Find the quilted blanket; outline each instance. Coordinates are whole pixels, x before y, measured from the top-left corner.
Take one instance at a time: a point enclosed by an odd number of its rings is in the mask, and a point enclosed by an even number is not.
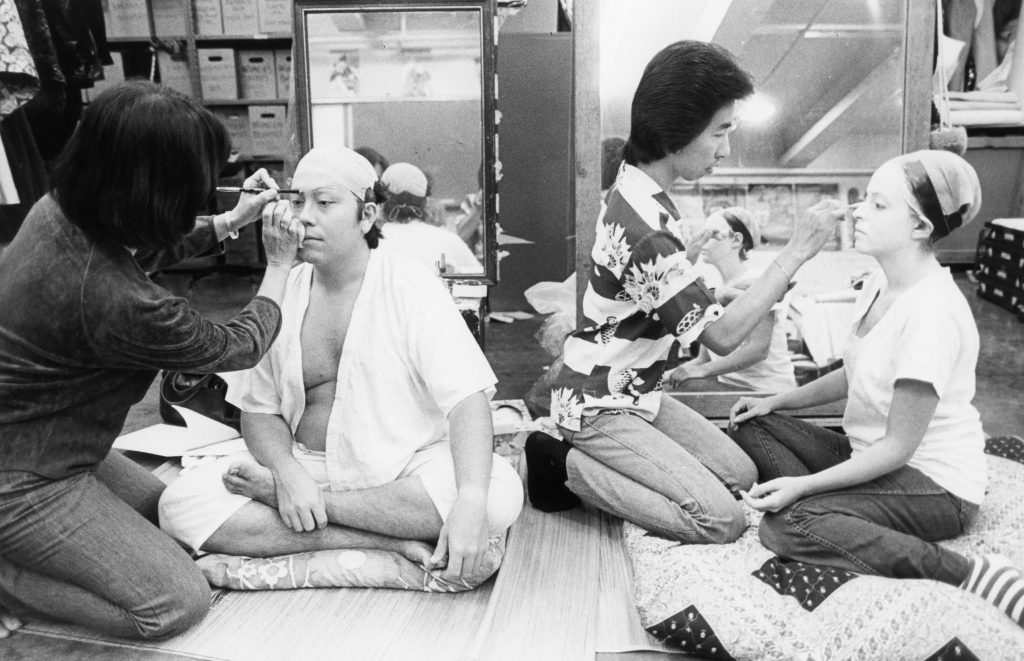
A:
[[[725,545],[683,545],[653,536],[627,522],[624,528],[626,546],[632,562],[636,589],[635,600],[645,629],[668,645],[698,656],[727,660],[853,660],[876,659],[919,661],[946,659],[1018,660],[1024,658],[1024,631],[998,610],[976,596],[949,585],[929,580],[897,580],[780,560],[759,543],[757,528],[761,513],[747,509],[748,529],[736,543]],[[963,553],[1001,553],[1019,567],[1024,567],[1024,442],[1015,436],[988,440],[989,490],[976,522],[966,535],[942,543]]]

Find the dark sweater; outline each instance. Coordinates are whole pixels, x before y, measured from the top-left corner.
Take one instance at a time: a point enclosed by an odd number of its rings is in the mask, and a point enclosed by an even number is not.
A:
[[[95,467],[107,454],[121,430],[130,407],[142,399],[160,368],[205,373],[236,370],[254,366],[276,338],[281,322],[280,308],[271,300],[256,296],[237,317],[222,325],[204,319],[185,301],[153,283],[126,248],[93,242],[64,216],[56,202],[47,195],[34,205],[17,236],[0,257],[0,482],[4,470],[26,471],[57,480]],[[202,222],[176,253],[206,249],[215,244],[210,222]],[[150,253],[144,261],[166,264],[166,257]]]

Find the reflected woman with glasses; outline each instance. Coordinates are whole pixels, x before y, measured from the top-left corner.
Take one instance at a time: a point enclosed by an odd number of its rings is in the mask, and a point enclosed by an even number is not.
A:
[[[787,295],[775,305],[737,349],[726,355],[720,355],[701,345],[698,357],[666,373],[664,379],[668,388],[704,391],[745,390],[774,393],[792,389],[797,386],[783,323],[790,303]],[[720,301],[727,302],[746,289],[759,277],[760,272],[750,266],[748,253],[762,244],[758,222],[746,208],[730,207],[711,214],[705,223],[706,240],[700,250],[700,256],[720,272],[723,284],[716,293]]]

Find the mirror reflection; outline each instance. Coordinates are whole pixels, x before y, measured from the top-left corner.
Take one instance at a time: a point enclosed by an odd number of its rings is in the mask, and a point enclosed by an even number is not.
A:
[[[631,97],[646,63],[659,49],[682,38],[714,42],[730,51],[755,80],[756,93],[741,105],[737,130],[731,137],[732,152],[711,175],[694,182],[677,181],[671,192],[689,235],[701,229],[707,217],[720,208],[743,206],[756,216],[765,243],[782,246],[790,236],[796,215],[822,197],[850,203],[860,200],[873,167],[901,153],[903,126],[903,91],[906,3],[834,0],[733,0],[729,3],[716,0],[647,0],[644,12],[631,11],[626,3],[602,0],[600,7],[602,137],[607,140],[629,136]],[[840,227],[829,247],[837,249],[850,243]]]
[[[478,9],[397,11],[362,8],[356,11],[309,11],[304,14],[310,111],[310,145],[338,144],[361,151],[373,162],[393,199],[381,206],[382,231],[392,247],[419,259],[447,275],[484,276],[486,271],[486,236],[483,188],[483,110],[481,64],[482,40],[481,13]]]

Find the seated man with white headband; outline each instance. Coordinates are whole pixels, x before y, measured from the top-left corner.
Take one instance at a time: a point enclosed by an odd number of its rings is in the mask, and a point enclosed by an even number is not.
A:
[[[463,586],[481,571],[490,538],[501,535],[516,519],[523,503],[522,483],[511,465],[491,452],[493,435],[489,402],[496,378],[442,283],[424,268],[375,249],[381,239],[373,193],[377,177],[370,163],[350,149],[317,147],[299,161],[291,186],[300,192],[273,210],[274,223],[300,223],[304,233],[282,306],[282,331],[261,364],[232,381],[227,398],[242,410],[242,431],[250,454],[229,457],[187,472],[167,489],[160,503],[161,526],[195,551],[262,557],[331,549],[376,549],[396,552],[428,570],[448,566],[442,576]]]

